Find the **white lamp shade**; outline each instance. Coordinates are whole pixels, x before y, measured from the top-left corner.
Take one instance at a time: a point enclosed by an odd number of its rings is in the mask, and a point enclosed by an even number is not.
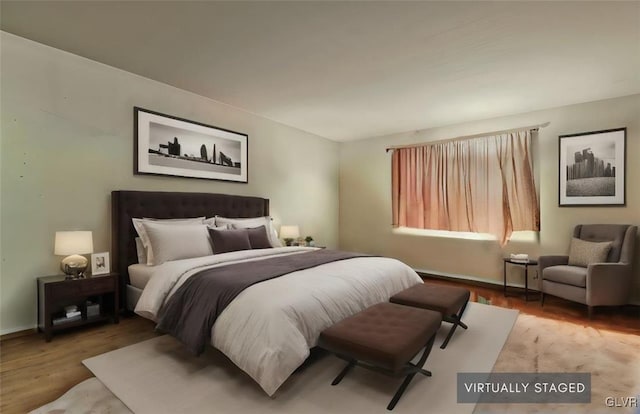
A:
[[[280,237],[283,239],[295,239],[299,237],[300,237],[300,235],[299,226],[295,225],[282,225],[280,229]]]
[[[78,254],[88,254],[93,252],[93,248],[92,231],[60,231],[55,233],[55,243],[54,254],[64,256]]]

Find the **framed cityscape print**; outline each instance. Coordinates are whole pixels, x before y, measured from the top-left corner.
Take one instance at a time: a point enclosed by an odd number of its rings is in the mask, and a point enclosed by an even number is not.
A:
[[[240,182],[248,183],[248,135],[140,108],[134,106],[134,174],[153,174]]]
[[[608,130],[598,131],[559,136],[559,206],[625,206],[626,142],[626,127]]]

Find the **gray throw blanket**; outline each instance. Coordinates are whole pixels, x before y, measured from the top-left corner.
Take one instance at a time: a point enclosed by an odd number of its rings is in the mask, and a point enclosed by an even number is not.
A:
[[[251,285],[297,271],[307,269],[331,262],[360,257],[368,257],[368,255],[324,249],[309,252],[227,265],[204,270],[190,277],[171,297],[163,308],[156,329],[170,334],[180,340],[190,352],[196,355],[201,354],[210,340],[211,330],[217,318],[236,296]]]

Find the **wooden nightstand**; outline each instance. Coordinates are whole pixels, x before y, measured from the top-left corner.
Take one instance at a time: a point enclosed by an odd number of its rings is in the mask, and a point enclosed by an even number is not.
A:
[[[104,275],[88,276],[80,279],[65,280],[65,275],[46,276],[37,278],[38,304],[38,329],[45,333],[46,342],[50,341],[54,332],[95,322],[104,321],[110,319],[115,323],[119,322],[118,314],[119,308],[118,273],[112,273]],[[65,314],[64,307],[70,305],[76,305],[82,316],[76,320],[66,320],[54,325],[53,320]],[[87,300],[99,305],[99,313],[88,317],[87,310]]]

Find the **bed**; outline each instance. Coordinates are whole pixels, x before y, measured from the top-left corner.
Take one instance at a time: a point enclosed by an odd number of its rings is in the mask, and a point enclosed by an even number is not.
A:
[[[323,329],[374,304],[386,301],[393,295],[422,281],[412,269],[395,259],[368,256],[337,261],[290,273],[252,285],[241,292],[219,315],[210,331],[210,344],[222,352],[241,369],[254,379],[271,397],[293,372],[305,361]],[[317,249],[302,247],[279,247],[256,250],[244,250],[182,260],[170,261],[152,268],[136,266],[138,261],[135,242],[136,232],[132,223],[133,218],[173,219],[217,215],[232,218],[264,217],[269,215],[269,200],[263,198],[220,194],[128,191],[113,191],[112,196],[112,247],[115,269],[120,273],[122,294],[128,310],[155,321],[163,307],[185,281],[204,269],[232,264],[269,260],[310,253]]]

